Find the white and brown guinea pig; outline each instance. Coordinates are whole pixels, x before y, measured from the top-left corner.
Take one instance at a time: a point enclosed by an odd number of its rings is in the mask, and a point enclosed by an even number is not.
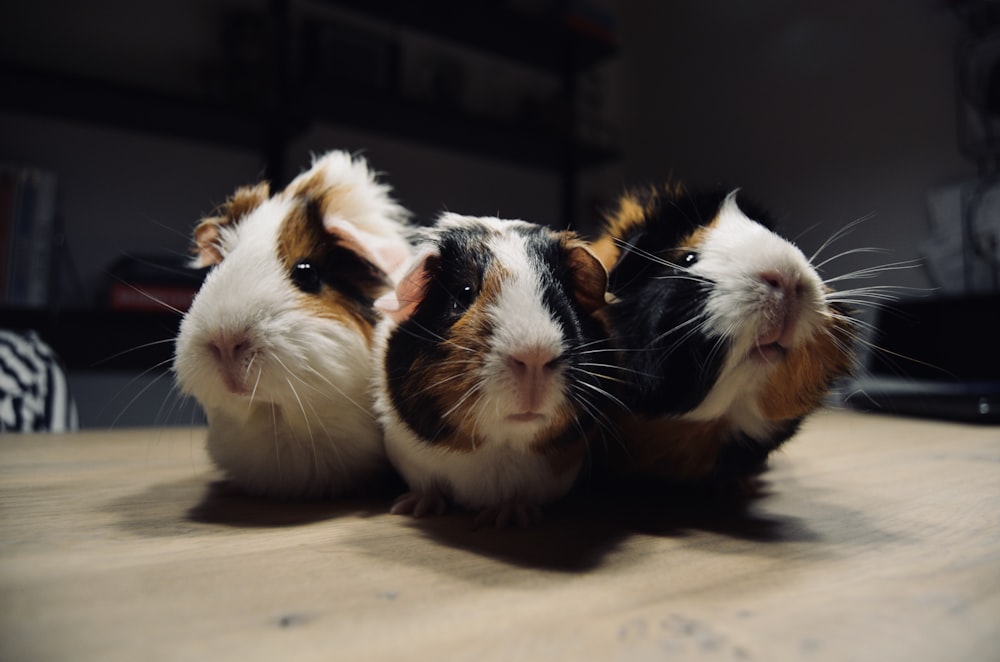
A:
[[[570,232],[557,232],[528,222],[444,214],[437,222],[395,290],[375,304],[387,314],[378,329],[377,408],[384,426],[388,456],[411,490],[396,501],[391,512],[419,516],[432,512],[442,513],[449,501],[478,512],[477,523],[529,525],[540,517],[540,506],[564,495],[575,481],[588,449],[586,438],[610,390],[601,364],[607,334],[593,314],[605,304],[606,271],[584,242]]]
[[[180,389],[200,401],[208,418],[207,450],[212,459],[236,485],[253,494],[283,498],[332,496],[354,488],[388,466],[370,392],[374,330],[378,315],[372,302],[393,287],[389,275],[409,259],[407,212],[391,198],[388,186],[378,182],[364,160],[336,150],[318,158],[282,192],[270,197],[267,183],[237,190],[215,217],[203,219],[195,231],[196,266],[213,266],[182,321],[176,344],[174,368]]]
[[[735,484],[763,470],[768,455],[796,432],[802,418],[820,406],[833,382],[853,369],[857,324],[797,247],[771,230],[763,216],[730,192],[691,193],[677,185],[625,194],[608,220],[605,233],[593,246],[610,273],[611,304],[605,309],[627,381],[622,398],[632,413],[622,421],[621,430],[627,471],[686,481],[716,480]]]

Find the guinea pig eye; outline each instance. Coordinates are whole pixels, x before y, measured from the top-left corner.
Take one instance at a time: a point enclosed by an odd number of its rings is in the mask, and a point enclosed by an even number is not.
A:
[[[312,294],[318,293],[322,284],[319,271],[311,262],[303,260],[298,262],[293,266],[291,274],[291,280],[301,291]]]
[[[689,267],[694,265],[698,260],[698,254],[693,251],[687,253],[682,257],[681,262],[682,267]]]
[[[470,285],[459,287],[453,295],[452,304],[452,309],[456,311],[466,308],[471,304],[475,296],[474,288]]]

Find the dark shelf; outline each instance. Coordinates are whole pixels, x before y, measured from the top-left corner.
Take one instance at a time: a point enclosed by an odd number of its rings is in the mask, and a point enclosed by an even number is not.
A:
[[[598,37],[584,27],[585,18],[557,11],[539,16],[522,15],[498,5],[464,0],[436,0],[432,2],[417,2],[413,0],[321,0],[325,4],[339,6],[382,21],[412,28],[478,50],[490,53],[556,74],[582,71],[616,55],[618,48],[611,40]]]
[[[348,94],[312,94],[299,100],[294,106],[312,108],[315,120],[321,123],[346,125],[391,136],[519,164],[555,170],[566,166],[566,139],[553,130],[474,116],[454,107],[409,99],[397,95],[372,92],[355,92]],[[573,147],[572,168],[595,166],[619,157],[617,150],[577,142]]]
[[[263,112],[253,113],[206,99],[137,88],[110,81],[5,64],[0,66],[0,88],[5,92],[0,97],[0,108],[15,112],[91,123],[247,149],[261,149],[265,143],[265,116]]]
[[[211,100],[152,91],[106,81],[8,66],[0,66],[0,85],[6,92],[0,99],[0,108],[17,112],[88,122],[246,149],[264,149],[269,122],[265,111],[255,113]],[[511,162],[556,170],[565,166],[565,139],[542,129],[471,116],[456,109],[360,89],[335,96],[301,95],[291,107],[312,109],[287,118],[283,131],[286,138],[294,137],[313,123],[337,124]],[[573,167],[589,167],[618,157],[614,150],[579,144],[574,147]]]

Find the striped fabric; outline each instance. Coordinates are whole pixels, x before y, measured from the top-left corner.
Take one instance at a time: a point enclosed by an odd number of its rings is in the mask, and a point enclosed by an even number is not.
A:
[[[75,430],[79,428],[78,414],[68,389],[66,378],[56,355],[33,331],[19,332],[0,330],[0,432],[62,432]]]

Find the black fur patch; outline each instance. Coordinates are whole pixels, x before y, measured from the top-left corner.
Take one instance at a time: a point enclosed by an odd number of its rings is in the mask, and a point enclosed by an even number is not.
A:
[[[615,330],[629,384],[624,401],[634,412],[650,416],[681,414],[695,408],[713,386],[723,365],[728,347],[698,332],[698,327],[705,315],[704,305],[710,284],[688,277],[682,269],[686,255],[697,247],[687,245],[687,238],[714,219],[727,194],[722,191],[692,194],[682,190],[675,193],[662,191],[639,200],[647,211],[644,221],[627,236],[618,238],[626,245],[610,275],[609,290],[618,300],[609,307],[609,316]]]
[[[432,388],[433,368],[448,359],[449,352],[445,344],[451,327],[469,307],[480,289],[491,258],[478,248],[485,240],[485,232],[475,228],[460,228],[442,232],[437,238],[439,256],[429,258],[426,264],[430,284],[425,296],[412,315],[393,331],[388,341],[385,367],[390,398],[404,421],[418,436],[432,443],[449,437],[455,432],[442,418],[448,404],[441,402],[436,389]]]

